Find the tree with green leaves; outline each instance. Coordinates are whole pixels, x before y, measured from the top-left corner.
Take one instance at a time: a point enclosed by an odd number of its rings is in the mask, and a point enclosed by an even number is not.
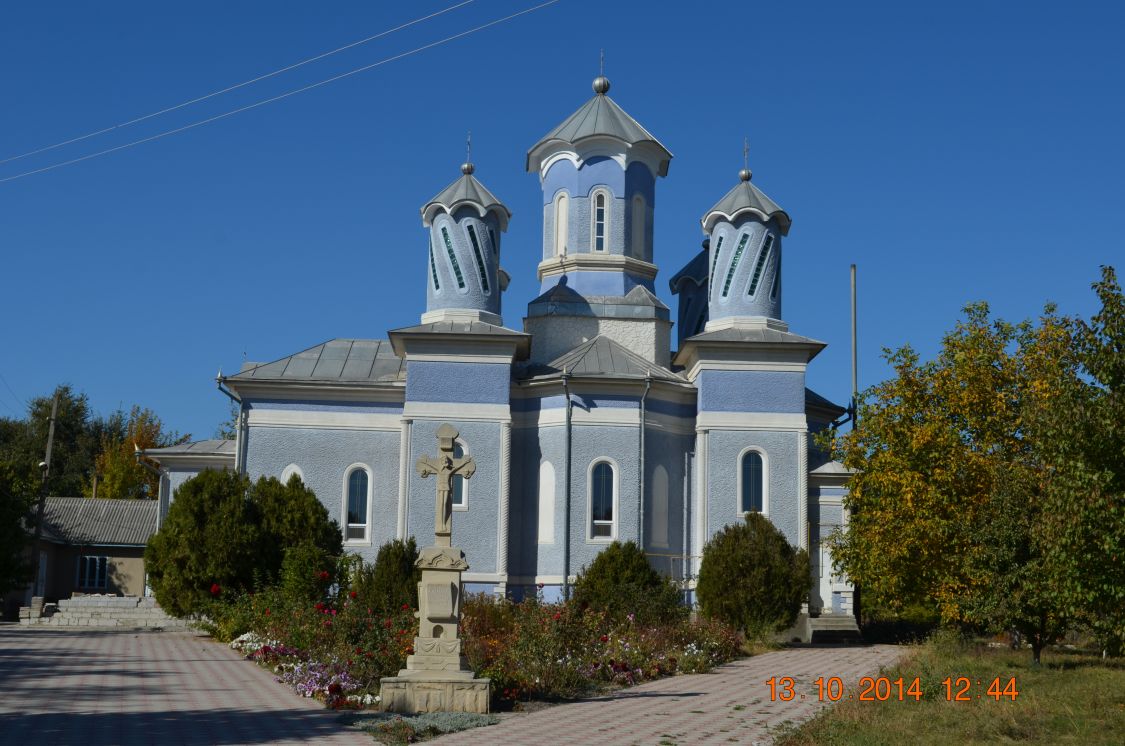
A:
[[[27,585],[31,571],[28,549],[30,538],[28,533],[35,495],[34,489],[22,482],[11,464],[0,460],[0,594]]]
[[[773,632],[780,632],[794,624],[811,587],[808,553],[790,545],[783,534],[761,513],[746,513],[744,521],[726,526],[711,538],[704,547],[696,591],[701,610],[706,615],[728,623],[752,637],[761,637]]]
[[[297,477],[283,485],[274,477],[263,477],[253,483],[247,476],[228,471],[205,470],[179,487],[160,530],[150,538],[145,554],[147,573],[158,602],[169,613],[181,616],[204,610],[210,599],[225,592],[254,590],[255,584],[278,581],[286,549],[305,545],[335,556],[342,551],[342,537],[338,526],[312,492]]]
[[[154,499],[158,496],[160,477],[139,463],[136,458],[136,449],[160,448],[186,442],[191,436],[182,436],[174,432],[166,432],[160,418],[150,409],[133,406],[126,418],[120,411],[114,415],[122,425],[102,434],[100,441],[100,451],[95,459],[93,470],[98,481],[97,497],[121,499]],[[94,473],[85,480],[83,493],[87,496],[94,496]]]

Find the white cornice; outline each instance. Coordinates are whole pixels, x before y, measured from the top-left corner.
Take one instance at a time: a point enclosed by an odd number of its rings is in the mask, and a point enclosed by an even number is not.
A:
[[[620,427],[638,428],[640,424],[640,409],[619,409],[597,408],[587,410],[576,407],[572,409],[572,426],[578,427],[585,426]],[[513,423],[515,427],[522,429],[538,429],[565,425],[566,419],[565,406],[533,412],[516,413]],[[695,418],[684,418],[648,411],[645,418],[647,428],[688,435],[695,433]]]
[[[424,402],[407,402],[404,408],[403,417],[413,420],[423,419],[428,420],[483,421],[500,422],[511,421],[511,413],[510,406],[505,404]]]
[[[405,381],[339,382],[308,381],[285,379],[252,379],[238,380],[227,379],[223,382],[243,399],[318,400],[380,402],[403,402],[405,397]]]
[[[696,420],[696,429],[700,431],[711,430],[759,430],[782,431],[807,431],[807,421],[804,413],[765,413],[743,412],[705,412],[698,413]]]
[[[248,425],[252,427],[275,428],[352,430],[400,432],[403,416],[399,414],[384,414],[368,413],[251,409],[248,413]]]
[[[422,324],[437,323],[449,321],[461,323],[477,321],[502,327],[502,319],[498,314],[476,309],[450,309],[438,309],[423,313],[420,320]]]
[[[654,279],[658,273],[657,265],[628,256],[604,253],[569,253],[564,255],[552,257],[541,262],[538,266],[538,278],[541,282],[545,277],[563,275],[579,270],[596,271],[624,271],[646,279]]]

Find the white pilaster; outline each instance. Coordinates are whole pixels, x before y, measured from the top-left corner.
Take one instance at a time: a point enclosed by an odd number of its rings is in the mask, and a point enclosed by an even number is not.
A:
[[[407,533],[408,492],[409,484],[408,480],[410,464],[410,441],[412,420],[404,418],[401,424],[399,492],[398,500],[397,537],[401,540],[405,540]]]
[[[502,579],[498,586],[502,596],[506,591],[506,580],[508,572],[508,535],[510,496],[511,444],[511,421],[501,422],[501,440],[499,486],[498,532],[497,543],[497,573]]]
[[[797,433],[798,441],[798,535],[799,547],[808,551],[809,547],[808,517],[808,503],[809,499],[808,478],[808,430]]]

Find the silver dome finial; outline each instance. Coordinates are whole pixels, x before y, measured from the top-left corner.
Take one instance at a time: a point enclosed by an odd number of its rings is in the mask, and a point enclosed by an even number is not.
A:
[[[465,162],[460,166],[462,174],[466,175],[470,175],[474,173],[475,167],[473,163],[469,162]]]
[[[751,180],[752,176],[752,172],[749,168],[744,168],[739,171],[739,179],[743,182],[747,182]]]
[[[603,95],[607,93],[610,88],[610,80],[602,74],[593,80],[593,90],[599,95]]]

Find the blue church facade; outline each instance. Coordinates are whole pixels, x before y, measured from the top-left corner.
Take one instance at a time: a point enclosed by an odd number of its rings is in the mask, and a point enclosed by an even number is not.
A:
[[[520,329],[504,321],[501,300],[509,278],[500,265],[510,211],[476,178],[473,163],[462,164],[460,177],[420,208],[428,246],[417,258],[417,281],[426,285],[426,305],[417,325],[389,331],[386,339],[333,339],[269,363],[250,363],[218,383],[239,405],[238,438],[147,451],[163,470],[162,509],[166,511],[178,484],[203,468],[234,468],[252,476],[301,477],[342,527],[346,549],[372,560],[383,542],[412,535],[425,542],[433,530],[433,484],[415,474],[414,462],[435,452],[437,427],[449,421],[459,432],[458,448],[477,463],[475,476],[454,486],[453,534],[472,566],[463,577],[470,589],[519,597],[541,585],[547,598],[561,597],[580,569],[612,540],[637,541],[657,568],[692,590],[703,547],[711,536],[749,511],[763,512],[791,541],[811,553],[809,612],[851,614],[852,587],[833,575],[825,538],[847,522],[841,503],[849,473],[810,446],[810,436],[842,416],[845,410],[805,388],[805,369],[825,344],[792,332],[782,318],[782,247],[791,226],[790,217],[755,185],[747,169],[737,183],[701,220],[705,248],[669,281],[679,306],[676,318],[655,294],[657,272],[653,230],[658,181],[667,176],[672,153],[608,96],[609,80],[597,78],[594,97],[527,151],[527,171],[539,175],[543,199],[543,246],[538,271],[541,295],[530,301]]]

